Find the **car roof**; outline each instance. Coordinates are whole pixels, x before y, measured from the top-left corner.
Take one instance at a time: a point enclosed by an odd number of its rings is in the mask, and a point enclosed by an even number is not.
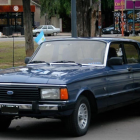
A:
[[[99,41],[108,42],[106,43],[111,42],[122,42],[120,41],[127,42],[135,42],[140,43],[140,42],[139,42],[135,40],[123,38],[116,38],[102,37],[97,37],[89,38],[79,37],[75,38],[71,37],[72,38],[61,38],[57,39],[47,40],[48,41],[67,41],[71,40],[75,41],[79,41],[83,40],[84,41],[91,41],[89,40]]]

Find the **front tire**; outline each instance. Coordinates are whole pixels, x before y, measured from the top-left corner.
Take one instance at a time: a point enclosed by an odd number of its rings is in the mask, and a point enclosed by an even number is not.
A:
[[[4,116],[1,116],[0,119],[0,131],[4,131],[8,129],[11,123],[12,119],[13,118],[8,118]]]
[[[111,34],[115,34],[114,33],[113,29],[112,31],[110,31]]]
[[[89,127],[91,116],[90,107],[89,102],[87,98],[83,96],[80,96],[79,99],[78,99],[73,112],[72,115],[71,115],[67,118],[65,119],[65,123],[66,127],[70,133],[71,133],[75,136],[81,136],[86,134]]]
[[[37,37],[40,33],[38,32],[34,35]]]

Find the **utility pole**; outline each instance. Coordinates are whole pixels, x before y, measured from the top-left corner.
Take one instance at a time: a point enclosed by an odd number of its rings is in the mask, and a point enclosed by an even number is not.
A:
[[[99,37],[101,37],[102,31],[102,20],[101,16],[102,18],[101,13],[101,0],[97,0],[99,1],[99,5],[98,16],[98,25]]]
[[[133,2],[133,26],[132,30],[133,30],[132,36],[135,36],[135,1],[137,0],[132,0]]]
[[[76,11],[76,0],[71,0],[71,27],[72,33],[72,37],[77,37],[77,25],[76,18],[77,20]]]

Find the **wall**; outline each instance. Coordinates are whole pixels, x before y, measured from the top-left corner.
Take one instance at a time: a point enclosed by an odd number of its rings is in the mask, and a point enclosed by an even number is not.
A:
[[[0,5],[11,5],[11,0],[0,0]]]
[[[60,28],[61,32],[62,30],[62,19],[57,17],[51,17],[51,24],[57,28]]]
[[[11,0],[11,5],[22,5],[22,0]]]

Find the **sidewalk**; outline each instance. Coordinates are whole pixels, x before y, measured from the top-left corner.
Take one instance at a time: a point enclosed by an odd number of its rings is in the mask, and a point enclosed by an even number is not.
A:
[[[23,37],[25,36],[20,34],[22,33],[15,33],[12,35],[7,36],[2,34],[1,32],[0,37],[1,38],[9,38],[14,36],[15,37]],[[57,36],[71,36],[71,33],[69,32],[60,32],[62,33],[58,33]]]

